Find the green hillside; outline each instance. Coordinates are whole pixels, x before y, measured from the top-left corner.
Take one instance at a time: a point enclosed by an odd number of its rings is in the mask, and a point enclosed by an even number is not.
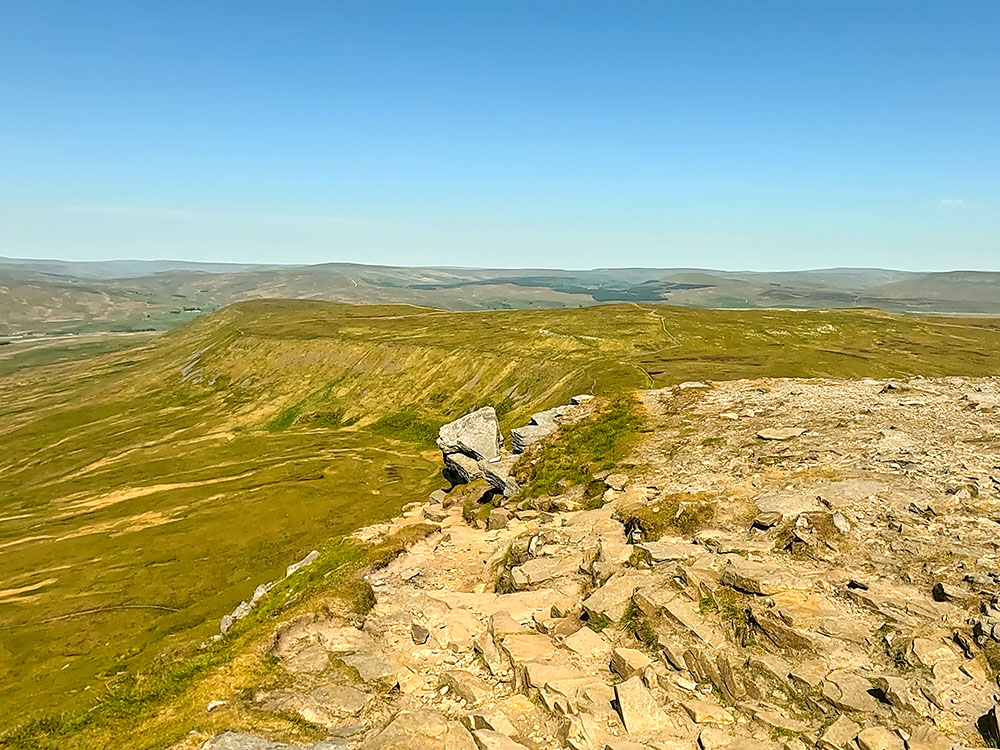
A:
[[[438,425],[477,405],[495,404],[506,429],[523,422],[530,413],[585,391],[607,394],[688,380],[775,376],[886,377],[910,374],[1000,375],[1000,322],[993,320],[911,318],[876,312],[715,311],[633,305],[538,311],[452,312],[404,306],[357,307],[309,301],[261,301],[236,304],[136,347],[75,361],[27,368],[0,378],[0,677],[0,716],[16,719],[86,706],[111,676],[147,666],[166,649],[184,651],[217,630],[219,619],[262,582],[279,576],[286,564],[358,527],[387,517],[439,485],[439,457],[431,441]]]

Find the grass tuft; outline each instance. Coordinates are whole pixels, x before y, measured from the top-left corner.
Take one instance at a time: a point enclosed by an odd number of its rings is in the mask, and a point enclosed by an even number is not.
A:
[[[648,541],[659,539],[669,532],[693,535],[710,524],[715,514],[715,497],[706,493],[676,493],[662,496],[648,503],[636,503],[622,506],[615,510],[614,517],[625,525],[626,534],[631,535],[636,529],[641,530],[642,538]]]

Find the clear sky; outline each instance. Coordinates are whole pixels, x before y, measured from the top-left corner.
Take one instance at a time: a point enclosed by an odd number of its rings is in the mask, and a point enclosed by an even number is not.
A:
[[[1000,3],[996,0],[663,0],[659,2],[556,0],[212,2],[5,0],[0,15],[0,255],[75,259],[142,258],[278,262],[348,261],[418,265],[538,266],[691,266],[742,269],[875,266],[915,269],[1000,268]]]

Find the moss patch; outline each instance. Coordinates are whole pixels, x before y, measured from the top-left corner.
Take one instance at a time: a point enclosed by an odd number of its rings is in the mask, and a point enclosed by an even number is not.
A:
[[[662,496],[648,503],[637,503],[621,506],[615,512],[614,517],[624,524],[627,535],[639,528],[644,540],[657,540],[668,532],[691,535],[706,527],[715,516],[715,497],[707,493],[675,493]]]

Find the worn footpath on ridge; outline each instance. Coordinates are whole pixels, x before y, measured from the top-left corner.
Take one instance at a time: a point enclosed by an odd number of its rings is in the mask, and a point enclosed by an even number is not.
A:
[[[409,524],[434,522],[440,529],[370,577],[375,605],[362,624],[320,613],[278,626],[271,653],[289,676],[287,686],[248,697],[261,710],[294,713],[329,735],[313,748],[492,750],[694,748],[939,748],[997,746],[996,709],[1000,663],[1000,380],[946,379],[905,381],[746,380],[645,391],[640,397],[650,425],[626,471],[603,475],[603,506],[568,490],[559,496],[527,502],[511,487],[482,525],[456,497],[468,498],[473,483],[413,505],[393,523],[364,530],[360,536],[373,540]],[[234,732],[210,738],[193,735],[176,747],[215,750],[275,750],[291,746]],[[563,421],[587,418],[591,403],[561,413]]]

